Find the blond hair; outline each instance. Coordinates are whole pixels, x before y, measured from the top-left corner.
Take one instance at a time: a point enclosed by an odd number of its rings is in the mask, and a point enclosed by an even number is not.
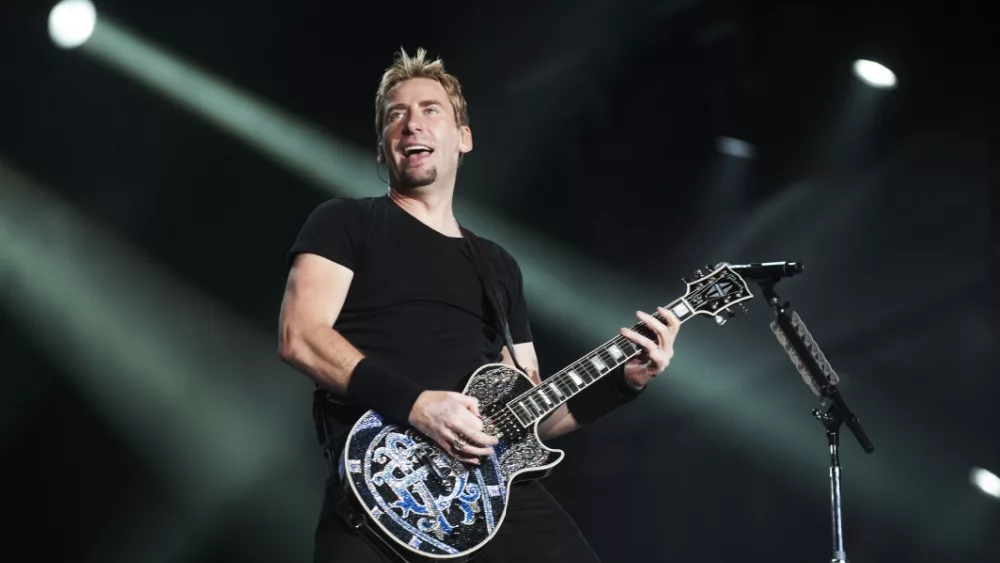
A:
[[[468,126],[469,120],[467,105],[458,79],[452,75],[446,72],[443,61],[439,58],[432,61],[428,60],[426,51],[423,47],[418,48],[416,55],[412,57],[401,47],[392,65],[386,69],[382,76],[375,100],[375,127],[377,136],[381,136],[382,132],[386,101],[396,87],[406,80],[414,78],[426,78],[434,80],[440,83],[448,96],[454,111],[456,121],[458,126]]]

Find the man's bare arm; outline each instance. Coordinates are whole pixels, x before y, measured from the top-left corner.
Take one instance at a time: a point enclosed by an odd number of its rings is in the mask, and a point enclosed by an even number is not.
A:
[[[281,309],[279,355],[286,362],[309,376],[322,387],[345,396],[351,395],[384,414],[391,414],[400,422],[408,422],[429,437],[456,458],[473,463],[479,463],[478,456],[490,455],[497,439],[482,432],[482,422],[478,416],[478,401],[458,393],[446,391],[422,390],[412,381],[370,360],[363,364],[365,356],[332,327],[343,307],[354,274],[350,269],[316,255],[300,254],[295,260],[289,276]],[[471,441],[459,450],[454,447],[460,438]],[[358,370],[366,366],[365,374],[357,374]]]
[[[279,324],[279,356],[286,362],[309,376],[320,386],[346,396],[349,378],[356,365],[361,361],[364,355],[332,327],[342,309],[354,274],[352,270],[322,257],[311,254],[300,254],[295,258],[288,278],[281,308]]]
[[[568,433],[582,427],[575,419],[565,403],[564,403],[539,423],[539,437],[543,440],[551,439]],[[526,343],[514,344],[514,350],[519,362],[524,369],[528,370],[528,374],[535,385],[541,384],[539,372],[539,365],[536,352],[532,343]],[[513,366],[513,362],[505,345],[502,350],[503,358],[503,363]]]

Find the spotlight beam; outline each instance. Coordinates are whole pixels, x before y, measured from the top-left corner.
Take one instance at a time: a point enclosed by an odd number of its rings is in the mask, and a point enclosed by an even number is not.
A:
[[[172,519],[183,521],[154,531],[157,549],[146,547],[120,560],[169,563],[171,554],[188,549],[193,531],[207,528],[233,500],[241,497],[271,466],[299,453],[290,449],[288,435],[308,436],[312,429],[307,417],[300,417],[305,380],[277,358],[275,340],[249,328],[234,314],[178,280],[121,241],[108,234],[38,184],[0,160],[0,284],[5,290],[4,309],[73,376],[81,393],[104,413],[133,449],[143,455],[180,505],[177,511],[162,509],[165,524]],[[291,498],[261,497],[274,507],[296,508],[288,518],[310,512],[315,492],[308,482],[323,482],[318,470],[310,480],[300,479],[280,493]],[[131,519],[125,526],[148,526],[148,517]]]

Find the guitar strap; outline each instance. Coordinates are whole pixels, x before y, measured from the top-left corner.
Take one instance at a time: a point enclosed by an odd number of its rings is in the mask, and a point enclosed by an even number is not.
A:
[[[519,363],[515,354],[512,338],[503,305],[504,301],[500,285],[495,278],[495,270],[484,249],[481,240],[465,227],[458,224],[467,242],[471,256],[484,290],[493,309],[497,325],[495,328],[504,339],[508,350],[516,368],[524,373],[529,374]]]

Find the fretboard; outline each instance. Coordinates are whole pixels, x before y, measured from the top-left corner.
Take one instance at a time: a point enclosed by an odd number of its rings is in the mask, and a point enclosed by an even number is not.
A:
[[[544,417],[574,396],[632,358],[642,353],[645,349],[623,336],[618,335],[559,372],[544,380],[540,384],[511,401],[507,405],[521,423],[526,426]],[[695,315],[692,308],[684,299],[680,298],[664,308],[670,310],[683,322]],[[658,341],[655,332],[644,323],[640,322],[630,328],[654,342]],[[663,320],[658,312],[652,315],[658,320]]]

